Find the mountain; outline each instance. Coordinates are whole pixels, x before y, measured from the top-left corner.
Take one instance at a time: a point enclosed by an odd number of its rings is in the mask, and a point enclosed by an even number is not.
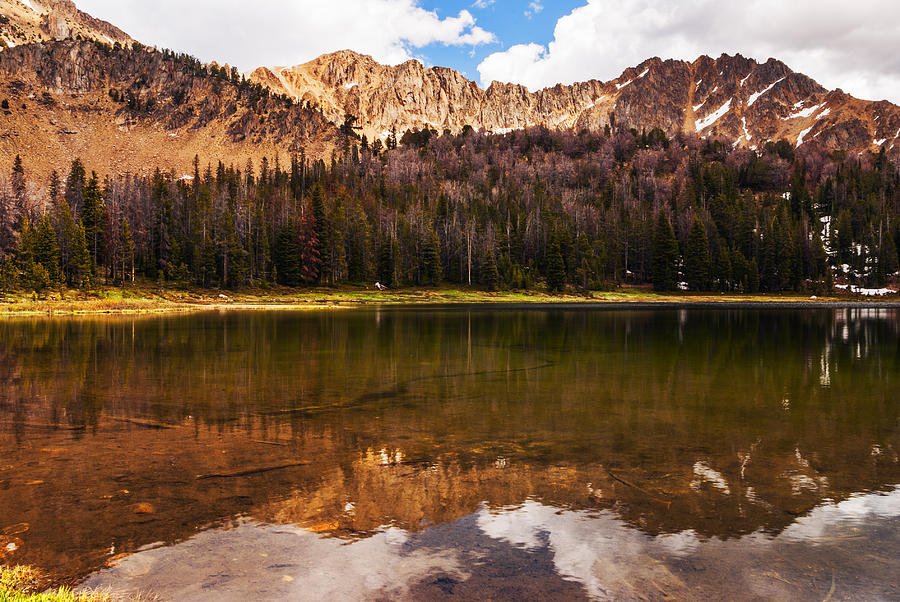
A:
[[[107,22],[97,19],[78,9],[71,0],[0,0],[0,47],[12,47],[24,44],[69,38],[91,39],[113,44],[117,42],[124,45],[134,42],[129,35]]]
[[[241,79],[236,71],[214,65],[203,65],[191,57],[144,47],[140,45],[113,47],[103,42],[67,39],[19,46],[0,51],[0,153],[7,157],[22,155],[32,175],[47,175],[52,169],[63,169],[77,156],[100,173],[149,172],[157,167],[187,169],[198,154],[204,165],[222,160],[243,167],[249,159],[258,165],[263,157],[287,159],[287,153],[304,150],[315,157],[330,153],[339,132],[318,112],[271,94],[269,90]]]
[[[485,90],[450,68],[427,68],[415,60],[391,67],[349,50],[336,52],[295,67],[259,68],[246,79],[228,66],[203,65],[191,57],[145,47],[117,28],[80,11],[70,0],[0,0],[0,129],[0,150],[8,157],[22,154],[35,174],[44,174],[82,155],[100,172],[147,171],[157,167],[186,169],[198,154],[204,163],[227,159],[237,164],[305,151],[309,157],[326,158],[344,143],[338,129],[348,113],[357,118],[357,131],[372,141],[416,129],[459,132],[466,126],[495,133],[539,126],[557,130],[662,129],[666,134],[693,133],[752,149],[767,140],[785,139],[798,146],[814,142],[827,148],[860,152],[884,148],[892,157],[900,156],[900,108],[890,103],[858,100],[839,90],[830,91],[773,58],[764,63],[739,56],[701,57],[692,62],[651,58],[607,82],[593,80],[531,92],[522,85],[493,83]]]
[[[368,56],[345,50],[293,67],[259,68],[251,74],[251,79],[276,91],[319,107],[330,120],[341,124],[346,113],[357,117],[362,132],[372,139],[386,137],[394,126],[401,134],[408,129],[448,129],[455,134],[466,125],[498,133],[534,126],[580,130],[603,131],[607,126],[642,129],[661,128],[670,136],[680,132],[695,132],[704,137],[719,136],[737,145],[754,149],[761,141],[784,139],[798,145],[814,140],[829,148],[856,151],[885,148],[896,155],[900,150],[900,108],[888,102],[873,102],[856,99],[840,90],[829,91],[805,75],[796,73],[775,58],[763,63],[737,55],[703,56],[692,62],[652,58],[606,82],[596,80],[547,88],[533,92],[520,85],[493,82],[485,91],[454,70],[440,67],[426,68],[414,59],[393,67],[380,64]]]

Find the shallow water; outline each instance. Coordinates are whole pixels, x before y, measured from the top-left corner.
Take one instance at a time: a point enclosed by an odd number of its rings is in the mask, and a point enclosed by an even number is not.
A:
[[[486,309],[444,308],[262,313],[216,313],[158,318],[11,320],[0,322],[0,552],[3,561],[40,566],[63,580],[125,591],[152,591],[163,599],[484,598],[642,598],[895,599],[900,597],[900,395],[900,323],[896,310],[718,310]]]

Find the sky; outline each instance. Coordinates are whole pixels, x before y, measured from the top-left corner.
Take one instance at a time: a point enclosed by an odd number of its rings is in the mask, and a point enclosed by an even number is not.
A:
[[[428,66],[451,66],[485,87],[495,80],[521,83],[532,89],[590,79],[610,80],[650,57],[693,60],[702,54],[713,56],[739,53],[762,62],[773,56],[830,89],[839,88],[862,99],[900,101],[900,2],[892,0],[610,0],[74,0],[78,8],[114,24],[142,42],[191,54],[203,60],[231,64],[246,72],[260,66],[288,66],[305,62],[325,53],[343,49],[357,50],[389,65],[416,58]]]

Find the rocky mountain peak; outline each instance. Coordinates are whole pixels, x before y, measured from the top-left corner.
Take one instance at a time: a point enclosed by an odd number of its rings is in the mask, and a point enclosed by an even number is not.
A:
[[[112,44],[117,42],[124,45],[134,42],[129,35],[107,22],[96,18],[78,9],[71,0],[0,0],[0,48],[14,47],[23,44],[70,38],[90,39]]]
[[[339,124],[347,113],[355,116],[368,139],[385,138],[394,127],[399,132],[427,128],[457,132],[465,126],[496,133],[531,127],[599,131],[620,128],[646,130],[658,127],[670,135],[682,132],[726,139],[730,144],[754,148],[766,140],[786,139],[798,146],[813,139],[826,145],[859,151],[887,145],[886,150],[900,153],[900,112],[894,104],[861,101],[839,91],[829,92],[809,77],[793,71],[774,57],[762,62],[740,55],[702,56],[691,62],[650,58],[607,82],[594,80],[530,91],[522,85],[494,82],[485,90],[450,68],[427,68],[416,60],[393,66],[381,65],[369,56],[342,50],[295,67],[257,70],[251,77],[277,91],[320,108],[329,119]]]

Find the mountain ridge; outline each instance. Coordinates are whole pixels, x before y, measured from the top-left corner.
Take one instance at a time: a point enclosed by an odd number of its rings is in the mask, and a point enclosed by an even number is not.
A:
[[[867,101],[854,98],[839,89],[830,91],[773,57],[763,63],[739,55],[702,56],[691,62],[653,57],[625,70],[619,77],[605,82],[595,79],[568,85],[559,84],[532,92],[520,84],[493,82],[484,89],[455,70],[444,67],[426,67],[414,59],[395,66],[382,65],[369,56],[344,49],[293,67],[261,67],[251,72],[250,79],[297,100],[317,106],[331,120],[339,124],[346,113],[354,116],[367,138],[385,138],[394,127],[401,135],[405,130],[430,128],[458,133],[465,125],[496,133],[536,126],[595,131],[619,127],[642,129],[661,127],[667,134],[694,133],[706,137],[718,136],[752,149],[762,141],[784,138],[798,145],[820,137],[826,147],[855,151],[874,150],[885,144],[890,151],[900,151],[900,107],[886,101]]]

